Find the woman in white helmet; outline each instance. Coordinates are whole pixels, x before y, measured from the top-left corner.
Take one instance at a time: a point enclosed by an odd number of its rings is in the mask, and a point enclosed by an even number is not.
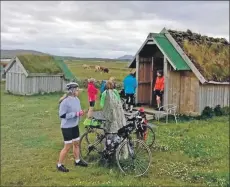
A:
[[[84,115],[84,113],[81,108],[80,101],[78,98],[79,92],[79,86],[76,82],[71,82],[66,85],[68,92],[64,98],[60,99],[59,116],[61,120],[61,128],[65,144],[63,149],[61,150],[58,163],[57,165],[57,169],[62,172],[69,172],[69,171],[63,164],[63,162],[67,154],[73,145],[73,152],[75,160],[74,162],[75,166],[82,166],[86,167],[88,165],[79,159],[79,143],[80,137],[79,128],[78,126],[80,117]]]

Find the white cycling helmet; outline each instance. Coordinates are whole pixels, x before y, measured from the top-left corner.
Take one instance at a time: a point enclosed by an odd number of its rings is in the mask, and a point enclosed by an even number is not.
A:
[[[66,85],[66,89],[69,90],[73,88],[78,88],[79,87],[78,83],[74,82],[71,82]]]

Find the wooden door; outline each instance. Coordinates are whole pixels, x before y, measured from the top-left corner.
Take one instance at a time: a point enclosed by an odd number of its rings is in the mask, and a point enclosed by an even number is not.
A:
[[[153,68],[153,61],[152,57],[144,58],[145,57],[140,57],[139,59],[138,76],[138,103],[142,104],[146,104],[150,105],[152,100],[152,80],[153,74],[152,70]]]

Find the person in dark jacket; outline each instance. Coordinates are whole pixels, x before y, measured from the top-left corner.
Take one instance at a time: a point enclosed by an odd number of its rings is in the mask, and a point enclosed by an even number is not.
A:
[[[137,80],[135,76],[135,73],[132,73],[125,77],[125,78],[123,82],[124,86],[124,89],[126,97],[126,105],[125,109],[130,111],[131,114],[133,109],[133,108],[135,101],[134,102],[134,97],[136,90],[137,84]]]

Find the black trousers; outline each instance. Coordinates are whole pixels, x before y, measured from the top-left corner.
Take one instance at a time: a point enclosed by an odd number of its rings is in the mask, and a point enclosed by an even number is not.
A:
[[[134,94],[126,94],[126,104],[133,105],[134,105]]]

